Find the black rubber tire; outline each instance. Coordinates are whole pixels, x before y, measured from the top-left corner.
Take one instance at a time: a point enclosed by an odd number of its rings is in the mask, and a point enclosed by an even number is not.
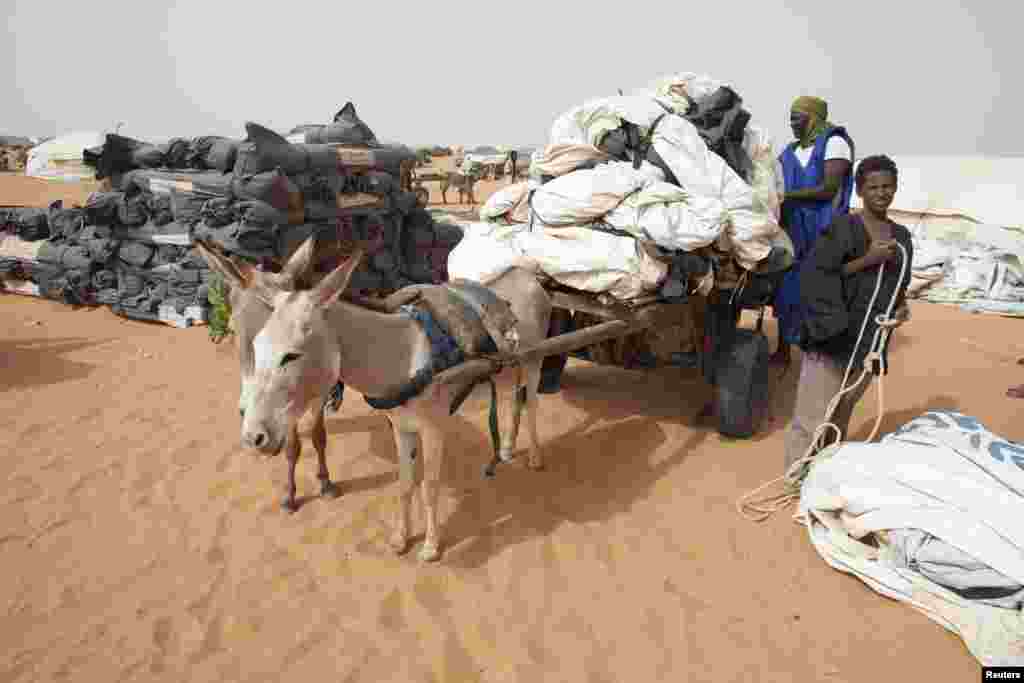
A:
[[[748,438],[758,431],[766,414],[769,398],[769,342],[763,333],[747,329],[736,329],[733,344],[718,355],[716,371],[716,413],[718,417],[718,430],[720,434],[734,438]]]

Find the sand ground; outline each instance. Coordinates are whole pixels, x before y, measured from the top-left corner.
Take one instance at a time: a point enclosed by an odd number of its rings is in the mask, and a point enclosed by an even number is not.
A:
[[[771,401],[777,418],[752,440],[729,441],[693,417],[710,394],[692,370],[628,371],[571,361],[562,394],[542,397],[540,427],[548,468],[537,474],[513,463],[487,481],[480,474],[489,450],[485,397],[473,396],[456,419],[441,491],[446,554],[438,565],[392,555],[387,546],[397,468],[388,424],[353,392],[327,422],[330,471],[345,491],[338,500],[317,499],[316,462],[307,434],[297,479],[304,505],[292,516],[278,509],[286,462],[255,457],[239,448],[237,357],[230,342],[213,346],[204,327],[184,330],[120,319],[105,309],[76,310],[55,302],[5,294],[0,319],[0,549],[0,681],[452,681],[695,681],[850,682],[902,680],[977,681],[980,668],[956,637],[912,610],[827,567],[787,513],[758,525],[740,518],[733,505],[738,496],[781,473],[782,433],[795,390],[796,371],[778,381]],[[960,409],[1009,439],[1024,439],[1020,401],[1003,397],[1006,386],[1024,381],[1020,321],[915,303],[912,321],[894,336],[883,433],[930,409]],[[867,436],[877,408],[873,392],[854,415],[852,439]]]

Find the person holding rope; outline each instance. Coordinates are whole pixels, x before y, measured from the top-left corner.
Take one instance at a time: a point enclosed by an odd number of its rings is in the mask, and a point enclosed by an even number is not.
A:
[[[865,207],[860,214],[838,216],[818,238],[799,271],[800,301],[803,315],[798,338],[803,357],[792,421],[786,435],[785,472],[809,454],[823,419],[839,429],[839,439],[845,438],[852,412],[875,375],[887,374],[887,352],[884,341],[872,359],[869,373],[863,369],[881,325],[892,329],[910,318],[904,297],[910,280],[913,249],[910,230],[889,220],[887,213],[897,189],[898,169],[887,155],[865,157],[855,173],[856,190]],[[829,420],[826,413],[834,397],[843,389],[848,389],[839,400]],[[880,322],[877,317],[886,312],[896,306],[891,319]]]
[[[1007,397],[1013,398],[1024,399],[1024,383],[1019,385],[1013,386],[1007,389],[1006,393]],[[1024,357],[1022,357],[1017,360],[1017,364],[1024,366]]]
[[[783,278],[771,307],[778,322],[779,337],[777,350],[771,357],[772,363],[788,367],[790,360],[790,346],[797,341],[801,326],[800,283],[800,264],[808,255],[822,231],[838,216],[848,214],[853,187],[851,170],[855,159],[853,142],[845,129],[828,121],[828,107],[825,101],[817,97],[801,96],[791,105],[790,124],[795,139],[779,156],[784,185],[781,221],[795,248],[795,265]]]

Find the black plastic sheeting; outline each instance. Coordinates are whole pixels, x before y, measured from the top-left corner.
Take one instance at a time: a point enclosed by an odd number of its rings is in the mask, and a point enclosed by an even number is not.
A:
[[[114,181],[111,191],[93,193],[82,208],[66,208],[58,201],[46,209],[0,209],[0,231],[30,242],[42,242],[33,261],[0,256],[0,276],[31,279],[48,296],[76,304],[104,304],[131,318],[154,319],[160,305],[172,305],[178,313],[193,305],[205,306],[212,272],[192,245],[195,239],[206,239],[230,255],[274,269],[311,237],[324,246],[341,241],[369,241],[368,256],[353,275],[352,288],[360,293],[384,295],[408,284],[444,281],[447,254],[462,236],[458,226],[435,222],[428,212],[416,206],[416,194],[402,189],[398,175],[401,163],[415,157],[407,147],[381,145],[349,101],[328,124],[297,127],[291,134],[303,133],[305,144],[292,144],[281,135],[255,123],[247,123],[244,141],[217,136],[173,138],[161,146],[111,133],[102,146],[84,151],[85,162],[96,168],[98,178]],[[372,150],[375,165],[372,169],[344,167],[338,160],[337,145],[357,145]],[[338,208],[338,196],[355,192],[378,198],[371,206]]]

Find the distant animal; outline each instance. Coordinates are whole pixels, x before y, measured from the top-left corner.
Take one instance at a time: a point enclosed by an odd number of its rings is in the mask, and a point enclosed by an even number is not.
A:
[[[454,187],[458,191],[459,203],[465,203],[463,197],[469,196],[469,203],[474,205],[477,203],[473,194],[473,187],[475,183],[480,177],[476,174],[470,174],[454,171],[449,171],[441,175],[440,186],[442,195],[443,203],[447,204],[446,192],[450,187]]]

